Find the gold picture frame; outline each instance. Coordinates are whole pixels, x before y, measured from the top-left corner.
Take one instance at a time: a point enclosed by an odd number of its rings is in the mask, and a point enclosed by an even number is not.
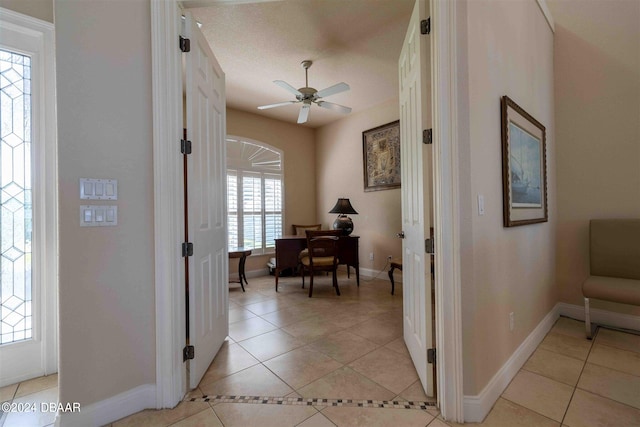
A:
[[[501,102],[502,160],[503,184],[503,223],[505,227],[511,227],[544,222],[548,222],[547,195],[546,149],[546,128],[507,96],[502,96]]]
[[[399,120],[395,121],[363,132],[363,154],[364,188],[364,192],[383,190],[397,188],[401,187],[400,150],[400,129]]]

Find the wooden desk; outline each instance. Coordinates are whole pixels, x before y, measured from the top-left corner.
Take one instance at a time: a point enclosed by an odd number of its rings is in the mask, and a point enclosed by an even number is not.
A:
[[[229,248],[229,254],[228,252],[229,259],[239,258],[239,266],[238,268],[239,282],[241,285],[242,291],[245,292],[243,281],[248,285],[248,283],[245,272],[245,265],[247,256],[251,255],[252,251],[251,249],[246,249],[242,247],[236,248]]]
[[[299,261],[298,257],[300,252],[307,247],[306,236],[296,236],[290,235],[275,240],[276,250],[276,267],[274,272],[275,278],[276,290],[277,292],[278,282],[280,272],[290,268],[295,269],[298,265]],[[359,236],[350,236],[340,236],[338,243],[338,260],[339,264],[347,265],[347,270],[349,275],[349,267],[355,267],[357,286],[359,286]]]

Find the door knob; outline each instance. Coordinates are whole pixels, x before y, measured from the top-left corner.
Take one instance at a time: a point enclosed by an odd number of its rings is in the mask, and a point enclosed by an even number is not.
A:
[[[397,233],[397,237],[403,239],[405,238],[405,234],[402,230],[401,232]]]

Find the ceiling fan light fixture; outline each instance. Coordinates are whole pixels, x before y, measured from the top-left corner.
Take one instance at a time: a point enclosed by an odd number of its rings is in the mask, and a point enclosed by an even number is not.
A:
[[[275,80],[274,83],[293,94],[297,101],[289,101],[260,106],[257,108],[263,110],[302,102],[303,104],[299,114],[297,123],[302,124],[308,120],[309,110],[312,103],[324,108],[344,114],[351,113],[351,108],[332,103],[326,102],[321,100],[322,98],[346,91],[350,89],[349,85],[343,82],[334,85],[319,91],[309,86],[308,81],[308,70],[314,61],[308,60],[303,60],[300,65],[305,69],[305,87],[297,89],[286,82],[281,80]]]
[[[299,124],[305,123],[308,119],[309,112],[311,104],[306,102],[301,107],[297,122]]]

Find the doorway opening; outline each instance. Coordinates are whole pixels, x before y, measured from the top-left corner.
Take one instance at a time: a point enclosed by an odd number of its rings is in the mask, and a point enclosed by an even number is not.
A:
[[[457,211],[457,188],[455,184],[456,163],[455,156],[456,131],[455,62],[455,49],[456,7],[454,3],[438,4],[438,8],[431,11],[443,25],[433,26],[438,37],[437,51],[433,53],[434,81],[438,82],[434,89],[434,101],[437,106],[434,112],[434,143],[443,142],[434,155],[434,170],[443,181],[435,183],[434,198],[438,200],[434,214],[436,249],[440,256],[435,269],[440,272],[436,279],[436,297],[442,310],[436,310],[436,318],[444,320],[438,322],[438,337],[447,337],[447,345],[440,347],[438,376],[446,380],[439,387],[444,417],[462,421],[462,396],[461,341],[459,263],[455,238]],[[178,119],[181,114],[172,107],[179,99],[179,63],[174,52],[178,23],[177,6],[174,1],[160,4],[152,3],[154,60],[154,98],[165,108],[154,108],[154,146],[160,154],[154,163],[156,175],[156,204],[157,288],[158,388],[158,407],[173,406],[183,396],[175,382],[183,377],[172,349],[182,341],[183,331],[176,327],[168,313],[176,312],[176,319],[180,317],[181,312],[172,308],[170,301],[179,301],[185,297],[170,284],[180,281],[180,264],[170,256],[174,242],[179,240],[180,213],[175,211],[172,193],[166,193],[166,188],[174,189],[179,175],[179,164],[170,158],[169,147],[173,138],[179,138],[182,132]],[[446,280],[452,282],[446,288],[441,285]]]
[[[427,365],[427,350],[434,348],[433,342],[427,342],[433,339],[434,334],[431,331],[435,329],[433,322],[435,310],[432,307],[432,285],[429,262],[429,255],[424,255],[424,239],[429,237],[429,219],[433,217],[432,213],[429,208],[432,204],[433,190],[430,188],[431,180],[428,175],[433,169],[431,165],[419,165],[419,169],[422,175],[423,166],[424,166],[425,185],[421,183],[419,189],[423,191],[417,197],[412,207],[420,208],[421,215],[423,216],[417,226],[423,229],[420,234],[421,239],[416,232],[413,238],[414,248],[414,253],[416,256],[421,252],[420,259],[421,273],[417,274],[412,282],[416,284],[416,295],[424,304],[414,307],[407,304],[405,309],[416,308],[410,313],[412,325],[419,325],[413,329],[412,335],[425,333],[426,328],[430,330],[429,332],[416,338],[415,354],[420,354],[418,363],[422,365],[420,370],[424,385],[429,381],[433,383],[436,376],[433,368],[433,364]],[[203,23],[202,30],[205,34],[212,36],[213,32],[225,32],[224,25],[209,27],[207,23],[207,12],[203,12],[195,8],[192,12],[197,18],[202,12],[201,18]],[[239,46],[239,42],[234,33],[232,37],[223,38],[214,44],[215,39],[212,39],[211,45],[228,52],[233,50],[233,46]],[[431,147],[423,148],[420,141],[417,146],[414,148],[410,157],[413,161],[420,162],[432,161],[432,155],[422,155]],[[428,11],[428,1],[421,0],[415,4],[421,4],[423,13]],[[235,63],[228,62],[229,73],[233,73]],[[420,26],[418,21],[418,37],[423,37],[429,41],[429,37],[420,34]],[[424,61],[427,67],[431,66],[429,58],[423,57],[422,61]],[[406,276],[413,276],[414,268],[409,268],[407,272]],[[406,124],[415,117],[402,117]],[[404,24],[403,32],[407,30],[409,16]],[[430,100],[424,100],[422,104],[430,106],[431,104]],[[410,175],[406,185],[411,185],[410,181],[415,177]],[[430,72],[424,79],[430,84]],[[431,113],[430,107],[424,114],[425,116]],[[229,17],[233,16],[235,12],[228,11]],[[252,7],[252,5],[245,5],[245,9]],[[430,393],[433,393],[433,386],[425,388],[431,388]],[[397,62],[392,66],[397,70]],[[282,10],[279,12],[286,15],[286,11]],[[425,123],[431,123],[431,117]],[[422,134],[422,127],[419,131],[420,137]],[[310,51],[314,52],[313,47],[309,47]],[[423,223],[425,216],[428,222]],[[393,81],[397,81],[397,73]],[[224,10],[220,10],[220,13],[224,14]],[[412,195],[419,194],[414,191]],[[399,203],[395,207],[400,208]],[[237,15],[242,15],[239,11]],[[411,2],[405,2],[406,5]],[[225,15],[225,20],[227,19],[227,15]],[[430,95],[429,91],[426,96]],[[413,120],[411,123],[416,124]],[[403,129],[405,132],[408,128]],[[395,88],[397,84],[393,84]],[[222,9],[222,6],[217,6]],[[394,230],[394,233],[399,230]],[[425,64],[418,64],[422,66]]]

